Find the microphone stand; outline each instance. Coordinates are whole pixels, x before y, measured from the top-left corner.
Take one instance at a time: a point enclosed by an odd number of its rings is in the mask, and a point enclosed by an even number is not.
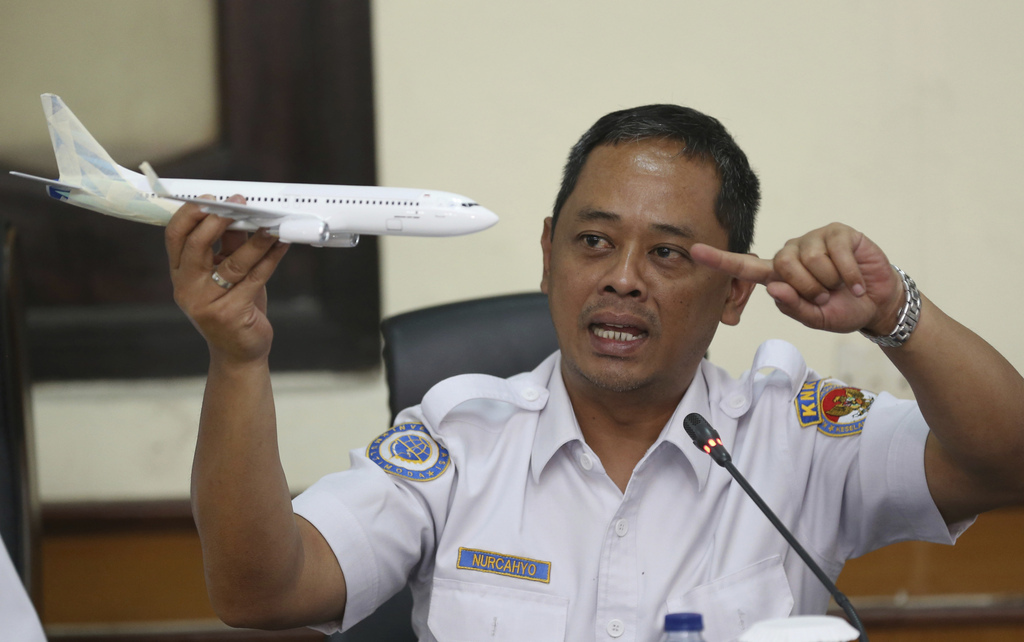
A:
[[[720,465],[728,471],[776,528],[820,581],[828,590],[837,603],[842,609],[851,623],[860,633],[860,642],[868,642],[867,632],[854,608],[847,597],[841,592],[809,555],[804,548],[778,518],[735,467],[730,460]]]
[[[684,419],[684,427],[696,446],[710,455],[717,464],[727,470],[799,556],[818,579],[828,590],[854,627],[859,631],[859,642],[868,642],[868,636],[864,626],[849,600],[836,586],[768,506],[732,463],[731,456],[722,444],[719,435],[702,416],[696,413],[692,413]]]

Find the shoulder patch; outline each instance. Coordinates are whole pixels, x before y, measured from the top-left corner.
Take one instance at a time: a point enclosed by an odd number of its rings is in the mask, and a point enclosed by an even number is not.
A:
[[[450,462],[449,452],[432,438],[421,423],[403,423],[390,428],[374,440],[367,448],[366,454],[368,458],[388,473],[415,481],[429,481],[440,477],[446,470]]]
[[[838,437],[852,436],[862,432],[867,413],[877,396],[873,393],[847,386],[837,381],[829,379],[804,382],[794,402],[799,423],[802,427],[817,426],[818,431],[829,436]]]

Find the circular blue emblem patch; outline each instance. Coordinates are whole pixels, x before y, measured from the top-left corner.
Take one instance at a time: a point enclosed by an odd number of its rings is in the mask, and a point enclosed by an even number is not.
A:
[[[407,423],[394,426],[375,439],[367,448],[367,457],[388,473],[416,481],[427,481],[438,478],[447,468],[450,462],[448,451],[433,440],[422,424],[416,423]]]
[[[390,443],[390,451],[393,457],[408,462],[416,464],[420,464],[427,461],[430,457],[433,451],[431,445],[421,436],[414,434],[403,434]]]

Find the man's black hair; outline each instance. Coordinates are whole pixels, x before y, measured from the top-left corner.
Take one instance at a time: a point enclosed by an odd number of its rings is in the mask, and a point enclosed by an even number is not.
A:
[[[591,151],[599,145],[613,145],[650,139],[675,140],[683,145],[682,155],[689,159],[713,164],[720,180],[720,187],[715,206],[715,216],[728,234],[730,251],[742,253],[749,252],[753,237],[755,219],[760,199],[759,180],[751,168],[745,155],[722,124],[716,119],[692,109],[675,105],[656,104],[613,112],[599,119],[572,148],[565,166],[561,186],[554,205],[552,230],[565,203],[575,188],[580,174]]]

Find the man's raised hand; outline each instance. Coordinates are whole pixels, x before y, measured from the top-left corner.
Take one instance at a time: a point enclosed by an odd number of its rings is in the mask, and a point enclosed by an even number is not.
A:
[[[770,260],[759,258],[753,255],[728,252],[703,244],[696,244],[691,249],[691,255],[696,262],[724,272],[736,278],[764,285],[781,312],[812,328],[844,333],[864,329],[875,334],[886,335],[892,330],[904,298],[903,286],[882,250],[863,234],[843,224],[834,223],[791,240]]]
[[[244,233],[226,230],[233,220],[203,213],[196,205],[186,204],[175,213],[166,229],[165,240],[175,300],[207,341],[213,358],[223,358],[240,362],[265,358],[269,353],[273,332],[266,315],[266,284],[288,247],[263,231],[249,236]],[[245,202],[241,197],[232,197],[233,202]],[[214,250],[219,240],[220,251]],[[215,273],[221,278],[215,281]]]

